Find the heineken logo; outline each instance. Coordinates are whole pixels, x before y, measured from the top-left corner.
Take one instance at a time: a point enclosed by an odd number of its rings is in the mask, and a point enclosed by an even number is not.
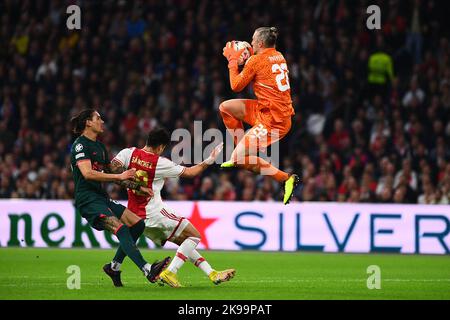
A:
[[[207,201],[194,202],[190,201],[168,201],[167,205],[191,221],[201,233],[204,240],[199,245],[199,249],[226,250],[313,251],[324,252],[357,252],[361,253],[386,252],[425,254],[450,254],[450,207],[445,205],[397,205],[314,203],[303,203],[286,207],[279,203],[255,202],[228,202],[224,203]],[[100,232],[92,229],[85,219],[76,211],[71,201],[51,200],[0,200],[0,247],[10,246],[33,247],[61,247],[110,248],[117,247],[119,243],[116,237],[108,232]],[[140,237],[138,246],[144,248],[152,248],[156,245],[145,237]],[[168,242],[164,248],[175,249],[176,245]],[[126,205],[125,201],[119,202]]]

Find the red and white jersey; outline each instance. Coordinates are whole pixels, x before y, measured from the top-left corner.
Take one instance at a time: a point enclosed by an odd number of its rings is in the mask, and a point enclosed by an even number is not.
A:
[[[136,176],[135,180],[139,182],[143,185],[153,190],[154,196],[149,201],[147,196],[136,190],[128,190],[128,208],[140,217],[145,219],[150,213],[159,211],[163,208],[163,204],[160,193],[164,185],[165,178],[172,178],[180,176],[186,168],[184,166],[178,165],[166,158],[144,150],[132,147],[120,151],[112,161],[118,161],[125,169],[136,168]]]

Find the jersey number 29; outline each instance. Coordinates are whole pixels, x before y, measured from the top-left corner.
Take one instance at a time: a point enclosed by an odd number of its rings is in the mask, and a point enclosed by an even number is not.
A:
[[[287,90],[291,88],[290,87],[288,75],[288,71],[286,63],[281,63],[283,64],[273,64],[272,67],[272,72],[277,74],[275,79],[279,90],[283,92]],[[285,80],[285,84],[282,83],[283,80]]]

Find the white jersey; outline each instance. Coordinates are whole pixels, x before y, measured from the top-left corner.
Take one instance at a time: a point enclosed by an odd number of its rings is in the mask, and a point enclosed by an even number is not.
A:
[[[160,212],[163,208],[163,204],[161,196],[161,191],[164,185],[165,178],[172,178],[180,176],[185,171],[186,167],[177,164],[166,158],[144,150],[133,147],[121,150],[112,161],[116,161],[121,164],[126,169],[136,168],[136,181],[153,190],[154,196],[150,199],[145,195],[138,191],[134,190],[128,190],[128,208],[137,215],[144,219],[150,216],[152,212]]]

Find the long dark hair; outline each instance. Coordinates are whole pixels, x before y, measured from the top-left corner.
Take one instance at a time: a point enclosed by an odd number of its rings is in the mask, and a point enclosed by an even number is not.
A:
[[[90,109],[85,109],[80,112],[76,115],[71,118],[70,121],[72,128],[73,132],[76,134],[81,134],[84,130],[86,127],[86,121],[88,120],[92,120],[93,113],[97,111],[96,110],[92,108],[88,108]]]

